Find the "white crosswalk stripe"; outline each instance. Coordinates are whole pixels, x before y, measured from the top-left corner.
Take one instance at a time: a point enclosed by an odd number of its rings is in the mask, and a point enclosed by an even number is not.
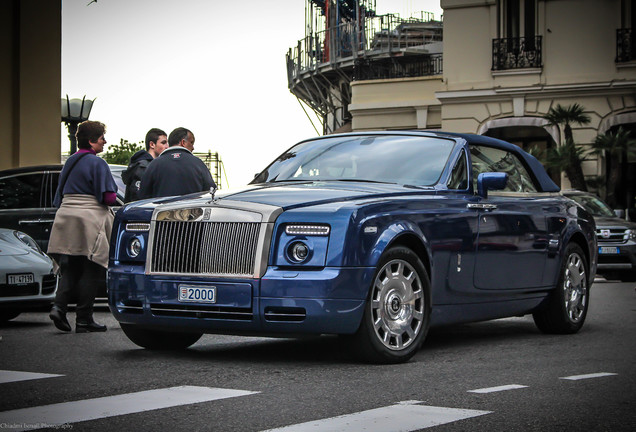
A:
[[[53,374],[37,373],[17,371],[0,370],[0,383],[18,382],[19,381],[31,380],[47,378],[60,377],[65,376],[63,375]]]
[[[491,413],[490,411],[482,411],[418,405],[419,401],[409,401],[389,406],[325,419],[292,425],[263,432],[337,432],[360,431],[405,432],[413,431],[483,415]]]
[[[192,386],[180,386],[169,388],[145,391],[71,402],[0,412],[0,424],[11,425],[12,431],[23,430],[30,430],[57,426],[72,423],[146,411],[217,400],[254,394],[258,392],[229,389]]]
[[[581,375],[577,375],[565,377],[560,377],[560,379],[567,380],[578,380],[596,378],[609,376],[613,376],[618,375],[615,373],[602,372],[598,373],[594,373]]]
[[[488,393],[504,391],[518,389],[523,388],[527,388],[527,386],[523,385],[516,384],[512,384],[510,385],[505,385],[487,388],[485,388],[470,390],[467,392],[476,393]]]

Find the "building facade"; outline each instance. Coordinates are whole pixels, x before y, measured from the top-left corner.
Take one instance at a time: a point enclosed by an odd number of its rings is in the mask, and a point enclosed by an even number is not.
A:
[[[444,11],[443,74],[387,80],[356,81],[352,83],[352,102],[347,110],[352,114],[352,130],[383,129],[442,129],[447,131],[476,133],[502,138],[528,149],[533,148],[543,150],[564,144],[563,129],[548,125],[544,117],[552,107],[579,104],[591,121],[584,125],[572,124],[574,142],[587,151],[597,135],[615,131],[620,127],[631,131],[636,138],[636,47],[633,26],[636,21],[636,0],[441,0]],[[583,165],[585,176],[593,186],[595,178],[606,176],[607,164],[606,158],[587,155]],[[635,160],[622,160],[628,185],[636,183],[632,173],[636,170]],[[556,179],[564,189],[570,186],[567,177],[555,173]],[[634,191],[633,186],[628,199],[622,204],[632,208]]]
[[[46,0],[2,0],[0,6],[0,88],[0,169],[31,165],[55,163],[60,163],[61,73],[61,2]]]

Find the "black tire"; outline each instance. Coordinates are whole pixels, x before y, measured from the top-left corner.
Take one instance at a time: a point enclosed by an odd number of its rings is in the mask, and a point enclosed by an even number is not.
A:
[[[361,324],[352,341],[352,347],[356,356],[366,361],[385,364],[406,362],[419,350],[429,329],[431,307],[430,280],[426,269],[417,255],[409,248],[398,246],[390,249],[384,253],[379,262],[369,294]]]
[[[188,348],[201,338],[202,333],[192,333],[170,332],[166,331],[145,329],[135,325],[121,323],[120,325],[124,333],[132,342],[141,347],[151,350],[180,350]]]
[[[560,272],[557,286],[552,291],[544,304],[533,313],[534,322],[542,332],[550,334],[572,334],[579,331],[585,320],[589,304],[588,265],[584,253],[579,245],[571,243],[566,246],[563,260],[560,267]]]
[[[11,320],[15,318],[21,314],[21,311],[17,311],[5,310],[4,311],[0,311],[0,322],[6,322]]]

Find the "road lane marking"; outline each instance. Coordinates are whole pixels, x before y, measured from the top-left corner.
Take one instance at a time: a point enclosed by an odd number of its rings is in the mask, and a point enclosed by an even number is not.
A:
[[[110,417],[172,407],[254,394],[258,392],[229,389],[192,386],[181,386],[169,388],[145,391],[77,401],[0,412],[0,424],[12,425],[12,430],[30,430]]]
[[[468,392],[477,393],[488,393],[504,391],[523,388],[527,388],[527,386],[523,385],[514,384],[510,385],[506,385],[494,387],[477,389],[473,390],[469,390]]]
[[[3,383],[15,382],[29,380],[42,379],[46,378],[61,377],[65,375],[52,374],[36,373],[18,371],[0,370],[0,384]]]
[[[580,375],[577,375],[565,377],[560,377],[560,379],[569,380],[580,380],[594,378],[609,376],[613,376],[618,375],[615,373],[602,372],[600,373],[596,373]]]
[[[324,419],[297,424],[269,430],[262,432],[338,432],[361,431],[406,432],[413,431],[466,419],[491,413],[491,411],[483,411],[440,407],[417,405],[418,401],[408,401],[385,407]]]

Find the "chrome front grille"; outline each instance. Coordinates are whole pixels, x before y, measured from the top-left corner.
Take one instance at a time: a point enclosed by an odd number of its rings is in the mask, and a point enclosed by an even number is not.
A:
[[[597,228],[597,236],[598,242],[603,243],[624,243],[628,241],[629,235],[629,231],[624,228]]]
[[[198,221],[156,221],[154,229],[151,262],[151,273],[187,274],[225,276],[250,277],[254,276],[257,257],[259,235],[261,223],[255,222],[220,222]]]

